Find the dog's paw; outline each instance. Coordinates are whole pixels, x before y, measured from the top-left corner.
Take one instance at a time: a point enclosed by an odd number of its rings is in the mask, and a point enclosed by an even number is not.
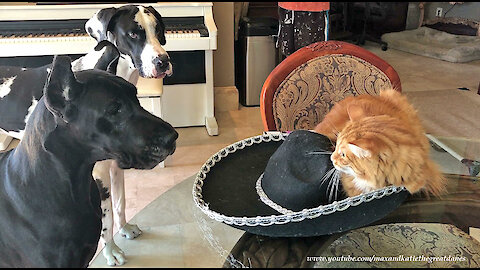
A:
[[[128,224],[127,222],[121,230],[120,229],[120,234],[124,237],[130,240],[135,238],[139,236],[142,232],[137,225],[133,224]]]
[[[112,241],[109,241],[105,246],[103,250],[103,254],[107,261],[108,266],[124,265],[123,264],[128,261],[126,260],[124,252]]]

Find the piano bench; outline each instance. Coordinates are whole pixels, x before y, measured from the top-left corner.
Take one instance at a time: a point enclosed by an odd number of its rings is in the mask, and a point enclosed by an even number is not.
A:
[[[139,77],[138,81],[136,85],[137,89],[137,96],[139,100],[140,104],[143,108],[157,117],[162,118],[161,101],[161,97],[163,93],[163,79],[148,79]],[[165,168],[165,160],[159,164],[160,168]]]

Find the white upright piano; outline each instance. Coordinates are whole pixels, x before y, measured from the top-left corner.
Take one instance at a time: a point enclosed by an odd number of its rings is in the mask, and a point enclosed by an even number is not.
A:
[[[137,3],[148,6],[152,6],[162,15],[166,28],[166,43],[164,47],[171,56],[174,73],[172,77],[163,79],[146,79],[140,78],[137,85],[141,103],[146,109],[167,121],[175,127],[206,126],[209,135],[218,135],[218,128],[214,113],[213,60],[213,52],[217,47],[217,28],[213,19],[212,2],[156,2],[152,3]],[[99,9],[110,7],[119,7],[127,3],[76,4],[31,3],[13,4],[4,3],[0,4],[0,60],[10,58],[81,54],[85,54],[95,47],[96,41],[87,35],[83,26],[86,21]],[[27,31],[33,26],[41,24],[46,31]]]

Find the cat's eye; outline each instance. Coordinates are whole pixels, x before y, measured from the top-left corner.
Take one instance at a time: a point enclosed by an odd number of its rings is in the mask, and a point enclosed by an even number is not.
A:
[[[344,152],[342,152],[340,153],[341,157],[345,158],[344,157],[346,156]]]

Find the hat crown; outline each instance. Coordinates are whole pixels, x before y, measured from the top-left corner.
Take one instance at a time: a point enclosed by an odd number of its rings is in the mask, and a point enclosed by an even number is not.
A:
[[[270,158],[265,169],[261,185],[264,192],[271,201],[289,210],[296,211],[312,208],[331,203],[328,196],[327,188],[332,180],[330,175],[322,182],[325,175],[334,168],[330,158],[332,150],[332,142],[324,135],[314,132],[306,130],[294,130],[289,135]],[[339,190],[342,186],[337,182]]]

